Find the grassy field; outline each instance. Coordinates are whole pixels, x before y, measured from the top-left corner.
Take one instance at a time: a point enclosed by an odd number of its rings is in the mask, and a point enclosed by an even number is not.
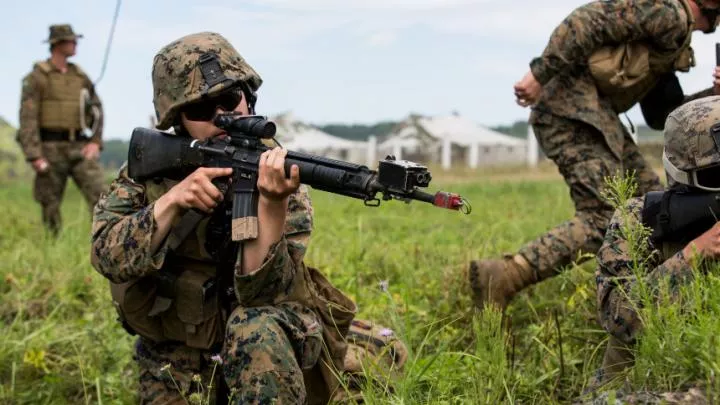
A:
[[[568,403],[580,394],[601,360],[606,336],[595,321],[594,261],[575,267],[517,297],[503,318],[496,312],[478,314],[473,310],[462,272],[471,258],[489,257],[516,250],[522,244],[572,215],[572,206],[565,186],[550,167],[532,174],[497,172],[480,181],[478,176],[463,175],[435,179],[433,186],[461,193],[473,203],[473,213],[468,216],[418,203],[385,202],[380,208],[365,208],[360,201],[312,191],[316,223],[306,263],[323,270],[330,280],[357,301],[360,318],[373,319],[394,329],[407,343],[411,353],[404,375],[395,385],[395,393],[387,397],[368,391],[368,403],[431,404]],[[106,281],[93,270],[89,262],[89,214],[77,190],[70,186],[63,207],[65,229],[57,241],[47,238],[40,227],[39,208],[32,200],[30,182],[14,181],[1,184],[0,247],[0,328],[0,404],[128,404],[135,403],[135,369],[130,358],[133,341],[116,322]],[[720,371],[714,349],[711,354],[688,350],[683,362],[674,363],[671,344],[682,345],[682,335],[664,341],[661,328],[649,328],[650,343],[640,348],[642,356],[629,382],[643,388],[672,389]],[[707,316],[672,328],[682,334],[696,331],[696,348],[713,347],[709,338],[720,333],[720,298],[699,305]],[[689,377],[686,372],[700,355],[704,360],[701,370]],[[663,325],[680,315],[658,313],[654,325]],[[706,291],[719,283],[714,279],[693,291]]]

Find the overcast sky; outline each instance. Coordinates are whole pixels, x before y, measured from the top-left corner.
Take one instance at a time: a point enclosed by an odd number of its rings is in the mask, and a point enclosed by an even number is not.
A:
[[[106,71],[97,88],[106,108],[106,138],[128,138],[134,126],[147,126],[152,108],[151,66],[154,54],[165,44],[185,34],[208,30],[224,34],[264,78],[257,112],[268,115],[291,111],[299,118],[310,123],[372,123],[382,120],[401,120],[411,112],[431,115],[457,112],[490,127],[527,118],[529,111],[515,104],[511,86],[528,70],[528,62],[542,51],[553,28],[582,1],[556,0],[541,2],[525,0],[504,1],[472,0],[246,0],[233,2],[178,0],[123,0]],[[71,23],[76,32],[84,34],[73,61],[79,64],[94,81],[98,78],[116,4],[115,0],[36,0],[16,3],[5,9],[0,34],[5,44],[0,73],[3,82],[0,94],[0,115],[17,126],[21,77],[31,69],[33,62],[47,57],[48,24]],[[720,34],[706,35],[696,33],[693,42],[698,62],[695,70],[680,76],[686,94],[709,86],[715,61],[714,44]],[[637,109],[630,114],[637,123],[642,121]]]

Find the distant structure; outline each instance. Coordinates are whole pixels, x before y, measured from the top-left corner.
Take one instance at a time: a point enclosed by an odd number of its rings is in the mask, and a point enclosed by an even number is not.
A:
[[[451,115],[430,117],[413,114],[398,124],[378,145],[378,156],[393,155],[397,158],[427,163],[439,163],[445,169],[462,164],[471,168],[506,165],[523,165],[527,163],[527,144],[526,140],[513,137],[491,130],[455,113]]]
[[[277,133],[276,137],[283,147],[289,150],[308,153],[365,165],[368,157],[368,143],[349,140],[329,134],[317,128],[299,121],[290,113],[285,113],[269,118],[277,125]]]

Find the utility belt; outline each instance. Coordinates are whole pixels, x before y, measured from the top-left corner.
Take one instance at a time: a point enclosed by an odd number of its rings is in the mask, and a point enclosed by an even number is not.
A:
[[[179,271],[163,268],[157,272],[137,280],[119,284],[110,283],[112,299],[122,325],[129,333],[138,335],[156,342],[174,341],[183,343],[188,346],[200,349],[209,349],[222,342],[228,314],[236,302],[226,299],[225,290],[221,295],[218,277],[204,271],[188,268]]]
[[[83,135],[82,131],[76,129],[62,130],[54,130],[42,128],[39,130],[40,136],[42,142],[57,142],[68,141],[73,142],[77,141],[82,142],[86,142],[90,139],[84,135]]]

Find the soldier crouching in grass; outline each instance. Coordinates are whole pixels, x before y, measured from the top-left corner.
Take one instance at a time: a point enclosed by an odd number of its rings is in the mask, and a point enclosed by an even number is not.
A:
[[[230,218],[226,216],[226,204],[233,204],[212,181],[228,183],[232,168],[198,168],[181,180],[163,179],[136,184],[123,168],[94,210],[91,262],[100,273],[110,280],[114,304],[126,329],[139,336],[134,356],[139,368],[139,396],[142,404],[182,404],[188,396],[208,395],[212,401],[242,404],[263,403],[289,404],[326,403],[337,387],[332,368],[341,368],[347,345],[343,338],[356,311],[353,302],[333,286],[316,270],[305,266],[303,259],[312,229],[313,211],[306,187],[300,185],[298,168],[294,166],[288,179],[284,173],[285,149],[275,148],[263,153],[259,165],[258,238],[244,243],[242,249],[230,241]],[[252,115],[261,78],[224,37],[214,33],[204,32],[185,36],[163,47],[154,58],[152,73],[155,106],[159,129],[173,128],[176,135],[200,140],[227,135],[213,124],[214,116],[225,113]],[[177,246],[170,242],[182,214],[192,209],[207,213],[206,218]]]
[[[704,271],[703,261],[720,259],[720,226],[712,216],[701,228],[695,225],[671,234],[672,238],[657,238],[657,232],[647,232],[638,241],[636,229],[648,224],[648,218],[668,219],[666,225],[658,222],[656,226],[667,226],[677,218],[670,209],[670,199],[720,192],[720,99],[717,95],[686,103],[672,112],[666,121],[663,160],[669,187],[662,196],[668,200],[654,206],[646,202],[650,195],[629,199],[626,204],[615,211],[603,243],[597,255],[598,267],[596,273],[599,322],[610,335],[602,366],[590,387],[595,388],[617,376],[624,370],[634,364],[634,349],[642,335],[643,324],[640,315],[642,290],[650,291],[652,300],[661,284],[667,283],[673,291]],[[652,206],[661,208],[656,215],[649,210]],[[698,208],[710,215],[709,206]],[[684,205],[681,210],[692,209]]]

